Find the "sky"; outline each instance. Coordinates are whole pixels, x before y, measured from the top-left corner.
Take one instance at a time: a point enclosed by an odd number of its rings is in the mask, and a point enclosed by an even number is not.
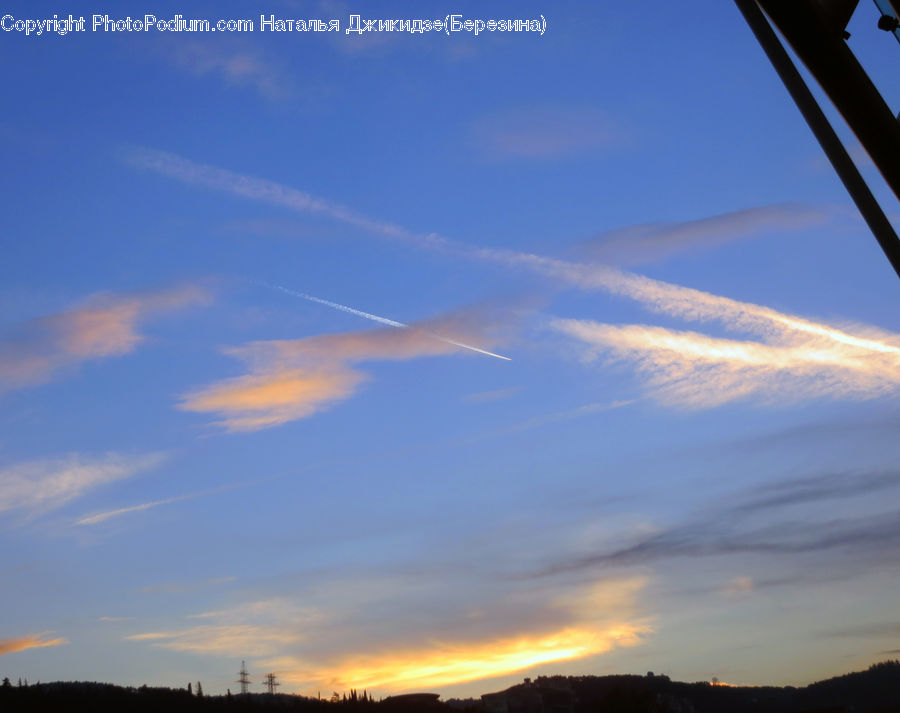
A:
[[[242,659],[256,684],[273,671],[286,692],[325,696],[355,688],[380,696],[417,691],[472,697],[542,674],[664,673],[675,679],[799,685],[898,656],[900,561],[900,324],[896,278],[735,6],[707,0],[695,4],[583,2],[215,2],[171,3],[4,3],[0,52],[4,66],[0,318],[0,675],[31,680],[88,680],[181,687],[199,679],[209,694],[233,690]],[[900,106],[899,48],[864,2],[850,23],[850,44],[895,112]],[[363,19],[529,20],[529,31],[348,31],[354,14]],[[255,21],[242,33],[92,28],[94,13],[113,21],[188,18]],[[896,227],[900,209],[847,128],[835,124]],[[338,31],[264,31],[261,18],[337,21]],[[85,16],[84,31],[28,33],[24,20]]]

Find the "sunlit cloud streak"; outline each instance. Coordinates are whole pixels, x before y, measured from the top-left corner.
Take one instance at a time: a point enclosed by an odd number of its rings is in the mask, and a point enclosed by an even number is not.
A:
[[[0,469],[0,513],[15,510],[25,510],[32,515],[58,508],[99,486],[127,478],[157,466],[165,457],[159,453],[134,456],[110,453],[103,456],[92,456],[73,454],[58,458],[29,461]]]
[[[489,627],[467,635],[457,627],[456,634],[425,634],[418,628],[407,641],[381,641],[330,656],[290,656],[269,660],[265,664],[276,669],[284,680],[297,684],[305,691],[320,687],[373,689],[390,693],[440,687],[514,673],[545,663],[583,659],[609,652],[613,648],[639,645],[652,630],[649,622],[635,615],[635,599],[647,583],[643,577],[608,580],[571,589],[562,595],[544,592],[532,606],[520,610],[504,631],[491,632]],[[491,602],[481,599],[487,617],[511,607],[513,601],[502,599]]]
[[[503,249],[473,247],[431,234],[419,234],[355,214],[350,210],[284,186],[196,164],[171,154],[142,150],[130,154],[133,162],[179,179],[306,212],[323,213],[339,221],[459,257],[531,272],[565,286],[629,298],[656,312],[695,322],[714,322],[755,339],[723,339],[698,333],[641,325],[611,325],[588,321],[555,320],[552,327],[582,342],[582,357],[593,360],[601,355],[633,363],[646,380],[652,394],[667,404],[700,408],[715,406],[740,398],[753,397],[769,403],[821,397],[867,399],[895,392],[900,384],[900,336],[869,325],[838,326],[638,275],[612,266],[584,263]],[[814,211],[793,207],[756,208],[681,225],[675,232],[677,241],[710,240],[716,231],[734,234],[761,227],[773,228],[780,220],[794,226],[818,219]],[[348,373],[329,375],[337,383],[327,390],[351,391],[357,387]],[[286,375],[286,386],[292,385],[292,375]]]
[[[895,347],[886,340],[856,339],[854,345],[841,338],[850,335],[823,327],[820,332],[811,337],[806,330],[786,330],[772,343],[716,338],[699,333],[642,325],[617,326],[584,320],[557,319],[549,322],[552,329],[572,337],[583,345],[580,353],[583,360],[592,361],[601,356],[631,362],[646,379],[651,395],[664,403],[692,408],[707,408],[743,398],[754,397],[765,402],[778,404],[819,397],[869,399],[896,392],[900,386],[900,356],[892,351]]]
[[[351,611],[364,601],[380,610],[384,599],[396,596],[387,590],[379,594],[365,586],[356,598],[337,597],[321,608],[299,607],[286,598],[259,602],[190,616],[206,623],[187,628],[134,634],[126,638],[175,650],[233,658],[246,653],[260,659],[255,664],[276,672],[281,680],[302,690],[364,688],[384,693],[456,684],[521,671],[540,664],[581,659],[605,653],[616,647],[639,645],[652,630],[649,621],[635,615],[635,599],[647,583],[643,577],[603,581],[571,590],[562,596],[542,587],[533,606],[520,610],[507,631],[493,631],[489,625],[469,631],[451,621],[440,621],[442,613],[431,608],[431,626],[424,631],[419,625],[404,632],[402,626],[390,625],[382,632],[360,633]],[[492,601],[481,598],[481,607],[510,611],[508,599]],[[422,607],[428,603],[419,601],[394,605]]]
[[[542,664],[580,659],[605,653],[618,646],[633,646],[641,643],[643,635],[649,632],[649,627],[627,624],[622,624],[604,629],[573,627],[541,634],[526,634],[514,638],[483,642],[463,643],[435,641],[423,649],[381,653],[368,656],[354,656],[338,661],[331,667],[317,669],[308,662],[288,657],[266,661],[268,665],[280,670],[280,678],[307,688],[319,685],[341,689],[349,687],[392,692],[451,685],[500,676],[524,670]]]
[[[487,345],[499,338],[497,322],[480,310],[470,310],[412,324],[403,329],[387,328],[358,332],[322,335],[293,340],[260,341],[224,351],[248,364],[250,373],[221,381],[183,396],[179,408],[193,412],[218,414],[223,418],[217,423],[230,431],[253,431],[308,417],[350,397],[368,377],[353,366],[359,362],[388,360],[395,361],[459,353],[459,343]],[[446,339],[434,339],[434,333],[453,336]]]
[[[45,638],[52,632],[44,632],[36,634],[32,634],[22,637],[16,638],[0,639],[0,655],[4,655],[36,648],[53,647],[70,643],[66,638]]]
[[[282,287],[272,285],[273,289],[317,303],[385,325],[405,329],[411,326],[408,324],[382,317],[350,307]],[[510,361],[510,358],[447,338],[440,335],[426,332],[430,336],[446,343],[499,359]]]
[[[100,293],[92,296],[76,308],[56,314],[31,320],[14,328],[0,338],[0,391],[44,383],[61,370],[75,367],[85,361],[125,355],[135,350],[145,337],[136,330],[141,323],[159,314],[192,305],[209,303],[210,296],[207,291],[194,287],[182,287],[155,292],[131,294]]]

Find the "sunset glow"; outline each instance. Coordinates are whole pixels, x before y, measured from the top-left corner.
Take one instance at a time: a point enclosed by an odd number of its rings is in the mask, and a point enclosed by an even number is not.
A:
[[[342,689],[353,688],[392,692],[427,689],[505,675],[543,664],[584,658],[607,652],[617,646],[627,647],[637,645],[650,630],[645,626],[623,624],[600,631],[570,628],[543,635],[517,637],[490,642],[480,642],[467,645],[437,642],[421,650],[387,653],[374,657],[350,657],[327,669],[311,671],[305,670],[290,670],[290,660],[272,661],[272,665],[281,668],[283,677],[306,687],[324,686]]]

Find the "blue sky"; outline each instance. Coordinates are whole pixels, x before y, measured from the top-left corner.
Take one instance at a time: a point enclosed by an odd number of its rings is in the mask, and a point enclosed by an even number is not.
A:
[[[86,15],[87,31],[27,37],[14,29],[0,34],[7,97],[1,113],[4,258],[0,263],[0,612],[0,673],[15,677],[181,686],[200,679],[208,692],[225,693],[244,659],[254,675],[275,671],[287,690],[308,694],[366,688],[380,695],[421,689],[463,697],[505,687],[527,675],[658,671],[679,679],[796,685],[896,656],[900,623],[896,618],[900,359],[895,277],[735,7],[709,1],[681,14],[674,6],[575,2],[458,4],[273,2],[263,6],[237,2],[69,7],[29,2],[2,7],[14,19]],[[346,34],[351,14],[372,18],[442,18],[450,12],[472,19],[546,18],[546,32]],[[851,23],[851,44],[896,111],[896,46],[864,3]],[[253,33],[90,32],[94,14],[256,20]],[[340,20],[340,33],[261,33],[259,15]],[[840,130],[897,225],[898,209],[853,138]]]

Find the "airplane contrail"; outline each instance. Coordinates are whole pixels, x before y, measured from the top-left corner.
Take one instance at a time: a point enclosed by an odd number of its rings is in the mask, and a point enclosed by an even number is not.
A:
[[[266,286],[279,291],[317,303],[382,324],[398,328],[410,328],[410,325],[366,312],[353,308],[280,286],[262,283]],[[511,358],[456,341],[431,332],[425,331],[429,336],[446,343],[499,359],[511,361]]]

